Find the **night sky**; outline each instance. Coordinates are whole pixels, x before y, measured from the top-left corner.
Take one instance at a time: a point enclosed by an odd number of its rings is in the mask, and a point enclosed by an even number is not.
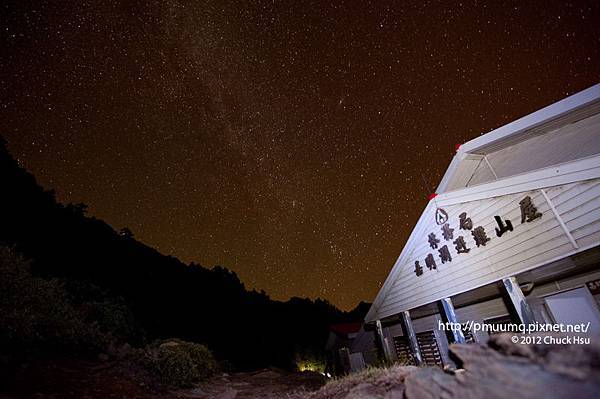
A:
[[[374,298],[451,159],[455,146],[594,84],[600,80],[600,2],[541,1],[536,4],[466,1],[447,7],[452,2],[358,1],[76,1],[32,2],[22,0],[2,2],[2,32],[0,133],[8,142],[9,151],[47,188],[56,189],[58,201],[88,203],[89,214],[105,220],[118,230],[127,225],[139,240],[179,259],[207,266],[222,265],[235,271],[248,288],[263,289],[276,300],[293,296],[322,297],[345,309]]]

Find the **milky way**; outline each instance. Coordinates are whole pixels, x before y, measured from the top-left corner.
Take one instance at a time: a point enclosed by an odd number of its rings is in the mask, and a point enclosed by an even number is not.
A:
[[[139,240],[183,260],[208,266],[222,265],[235,271],[248,288],[263,289],[275,299],[303,296],[325,298],[344,309],[374,297],[452,157],[455,146],[598,82],[600,75],[600,2],[544,2],[533,4],[468,1],[446,8],[445,2],[363,1],[207,1],[78,1],[38,2],[11,1],[3,3],[0,130],[14,156],[46,187],[55,189],[60,202],[86,202],[90,214],[105,220],[117,229],[128,226]]]

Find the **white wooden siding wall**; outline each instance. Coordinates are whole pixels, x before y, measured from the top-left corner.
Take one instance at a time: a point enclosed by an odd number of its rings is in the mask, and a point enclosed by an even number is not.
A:
[[[460,186],[455,186],[454,189],[472,186],[481,183],[489,182],[497,180],[497,175],[493,175],[496,171],[491,170],[489,160],[485,159],[483,155],[479,155],[480,161],[474,173],[470,176],[468,178],[465,184]]]
[[[438,325],[438,320],[442,320],[441,319],[439,314],[434,314],[432,315],[412,320],[413,328],[416,333],[437,329]],[[403,336],[404,334],[402,328],[401,322],[399,321],[397,323],[385,328],[386,332],[390,337]]]
[[[437,314],[432,315],[412,320],[414,330],[417,333],[434,329],[437,329],[438,324],[438,320],[441,320],[441,315]]]
[[[552,198],[552,202],[579,246],[584,247],[595,244],[600,244],[600,240],[598,235],[600,220],[600,180],[597,180],[584,183],[567,185],[563,190],[555,188],[547,190],[548,195]],[[553,196],[549,193],[555,193]]]
[[[461,321],[465,321],[472,320],[476,321],[504,315],[508,313],[508,310],[504,304],[503,298],[496,298],[488,301],[476,303],[475,304],[456,309],[456,317]]]
[[[389,350],[393,361],[397,360],[397,355],[393,338],[393,337],[397,335],[393,335],[390,327],[387,327],[383,329],[384,337],[386,338]]]
[[[352,342],[350,350],[351,353],[360,352],[365,352],[371,350],[375,347],[375,336],[373,331],[366,331],[363,326],[359,331],[356,338]]]
[[[363,354],[363,357],[366,364],[374,364],[377,360],[375,341],[375,336],[373,331],[364,331],[364,325],[359,332],[357,336],[353,341],[350,348],[350,353],[355,353],[359,352]]]
[[[475,321],[481,323],[486,319],[500,316],[508,314],[508,310],[501,298],[496,298],[491,300],[456,309],[457,318],[460,322]],[[479,331],[476,333],[478,341],[485,341],[489,334]]]
[[[466,154],[458,165],[453,178],[446,190],[447,191],[467,187],[473,175],[474,169],[481,176],[486,170],[489,175],[488,181],[495,180],[494,176],[485,163],[482,155],[474,154]],[[479,169],[482,165],[482,169]]]
[[[392,325],[388,327],[390,335],[393,337],[399,336],[403,336],[404,334],[402,328],[401,322],[397,322],[399,323]]]
[[[485,156],[499,178],[507,177],[590,156],[600,154],[600,113],[576,122],[561,127],[553,131],[533,137],[519,144],[490,153]],[[496,180],[494,175],[490,171],[486,162],[480,162],[465,186],[459,186],[454,182],[452,189],[480,184]],[[561,151],[556,151],[557,147]]]
[[[575,250],[540,191],[534,190],[525,192],[447,206],[443,209],[448,213],[450,226],[454,229],[454,239],[461,234],[471,250],[469,254],[457,254],[452,241],[443,240],[440,228],[435,222],[433,213],[424,216],[432,221],[426,227],[400,271],[377,313],[380,319],[433,302],[442,298],[464,292],[498,280],[506,276],[514,275],[570,253]],[[581,248],[600,244],[600,178],[544,189]],[[486,246],[477,248],[470,230],[460,230],[458,215],[464,211],[473,220],[473,227],[483,226],[490,240]],[[530,196],[534,205],[544,216],[529,223],[521,223],[519,203],[525,196]],[[440,241],[439,247],[447,244],[453,259],[450,263],[442,264],[437,250],[430,248],[427,236],[430,232],[434,232]],[[505,233],[502,237],[497,237],[494,230],[497,225],[494,219],[495,214],[512,221],[514,231]],[[425,258],[429,253],[434,254],[438,270],[429,270],[425,265]],[[417,259],[423,268],[423,275],[417,277],[414,272],[414,264]]]

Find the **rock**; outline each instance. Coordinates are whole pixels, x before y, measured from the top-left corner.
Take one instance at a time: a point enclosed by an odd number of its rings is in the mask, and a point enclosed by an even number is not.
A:
[[[209,393],[206,392],[200,388],[195,388],[188,391],[183,391],[175,392],[178,397],[194,399],[194,398],[201,399],[209,397]]]
[[[98,355],[98,359],[103,362],[105,362],[109,360],[109,356],[107,354],[103,353],[102,353]]]
[[[387,369],[367,369],[338,380],[333,380],[317,392],[309,394],[306,398],[315,399],[352,399],[381,398],[391,399],[402,398],[404,394],[404,382],[405,378],[418,369],[412,366],[395,366]]]
[[[234,399],[237,395],[238,391],[236,389],[230,388],[226,388],[224,391],[218,394],[211,396],[215,399]]]
[[[451,345],[450,350],[459,359],[465,371],[454,375],[449,374],[433,368],[422,368],[406,377],[406,398],[482,398],[490,399],[523,398],[539,398],[594,397],[600,388],[600,369],[597,354],[598,348],[587,347],[582,349],[579,345],[542,346],[513,344],[508,336],[493,336],[487,346],[474,344],[468,345]],[[582,356],[585,351],[588,355]]]
[[[159,348],[173,347],[181,345],[181,343],[176,341],[168,341],[159,345]]]
[[[278,378],[282,375],[274,370],[266,369],[253,374],[251,378],[264,379],[276,379]]]
[[[449,390],[450,391],[457,388],[455,386],[455,377],[436,367],[424,367],[416,370],[406,377],[404,382],[405,388],[405,398],[440,398],[445,397],[444,392],[447,396]]]
[[[107,353],[109,357],[119,359],[123,359],[130,355],[132,353],[132,349],[131,346],[127,343],[125,343],[121,345],[117,345],[113,343],[109,344],[109,345],[107,349]]]

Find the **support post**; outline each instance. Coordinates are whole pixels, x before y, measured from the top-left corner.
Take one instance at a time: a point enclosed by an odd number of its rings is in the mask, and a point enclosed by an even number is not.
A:
[[[385,361],[390,362],[393,360],[387,343],[387,339],[385,337],[383,333],[383,329],[381,321],[379,319],[375,321],[376,331],[382,350]]]
[[[439,301],[439,306],[442,319],[445,323],[455,325],[459,325],[452,302],[450,298],[444,298]],[[463,334],[462,329],[452,328],[446,331],[447,335],[450,339],[452,343],[457,343],[462,344],[466,342]]]
[[[407,337],[413,357],[417,366],[423,365],[423,360],[414,329],[412,323],[409,311],[402,311],[400,315],[402,323],[403,334]]]
[[[521,323],[526,325],[535,323],[535,317],[520,287],[518,282],[514,276],[502,279],[503,285],[514,309]]]

